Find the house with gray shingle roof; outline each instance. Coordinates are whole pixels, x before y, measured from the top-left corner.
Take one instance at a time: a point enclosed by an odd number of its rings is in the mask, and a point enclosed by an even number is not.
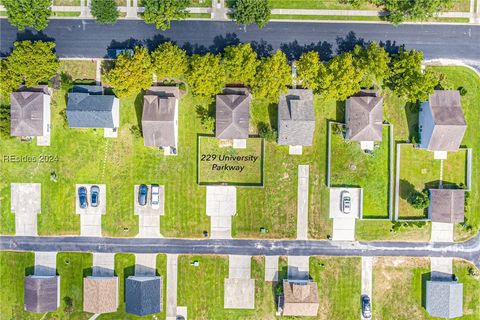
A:
[[[151,87],[144,96],[144,101],[142,117],[142,130],[145,146],[151,146],[158,147],[165,150],[165,155],[172,155],[177,153],[178,137],[178,105],[179,91],[178,87]]]
[[[56,311],[60,304],[60,276],[43,276],[31,275],[25,277],[24,284],[24,309],[31,312],[40,313]]]
[[[456,90],[436,90],[429,96],[429,100],[422,103],[419,114],[420,147],[430,151],[445,153],[449,151],[457,151],[461,144],[467,127],[463,111],[461,105],[460,93]],[[437,157],[441,157],[440,153]]]
[[[162,278],[158,276],[131,276],[127,278],[125,285],[125,292],[126,312],[140,316],[158,313],[162,311],[161,305],[162,297]]]
[[[464,221],[465,201],[465,191],[461,189],[430,189],[429,192],[430,200],[430,204],[428,208],[428,215],[432,222],[451,223],[460,223]]]
[[[312,90],[300,89],[290,89],[287,93],[280,95],[278,107],[278,139],[277,143],[280,145],[286,145],[290,146],[290,154],[302,154],[301,146],[312,146],[315,127],[315,117],[313,103],[313,94]]]
[[[318,287],[316,282],[310,280],[302,281],[283,280],[283,296],[280,300],[279,307],[280,311],[283,316],[317,316],[319,306]]]
[[[112,95],[104,95],[102,86],[74,86],[72,92],[68,94],[67,110],[66,110],[68,123],[70,128],[101,128],[105,129],[105,137],[116,137],[117,131],[119,127],[119,119],[120,121],[119,110],[120,104],[119,99]]]
[[[460,317],[463,315],[463,284],[455,281],[427,281],[426,288],[426,303],[425,307],[430,316],[449,319]]]
[[[249,134],[250,104],[251,100],[251,96],[247,88],[226,88],[223,93],[216,96],[216,127],[215,134],[218,139],[244,140],[240,144],[245,144]]]
[[[359,141],[360,145],[363,150],[373,150],[375,141],[382,141],[383,103],[383,98],[380,96],[378,91],[368,90],[363,90],[347,99],[345,113],[346,127],[347,129],[345,139],[353,141]]]
[[[39,87],[30,88],[22,87],[16,92],[11,93],[10,97],[11,105],[10,110],[11,114],[10,121],[10,135],[20,137],[42,137],[49,136],[50,130],[50,112],[51,97],[47,86],[37,86]],[[47,143],[38,145],[49,145],[50,138]]]

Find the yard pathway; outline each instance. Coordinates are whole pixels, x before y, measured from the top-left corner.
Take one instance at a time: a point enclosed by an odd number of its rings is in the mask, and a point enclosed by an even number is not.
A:
[[[309,185],[309,165],[298,165],[298,177],[297,210],[297,240],[307,240],[308,234],[308,207]]]
[[[265,259],[265,281],[273,282],[277,282],[278,280],[278,268],[279,256],[266,256]]]

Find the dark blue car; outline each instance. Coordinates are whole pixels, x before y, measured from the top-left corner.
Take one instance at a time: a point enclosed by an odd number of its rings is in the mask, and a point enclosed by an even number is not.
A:
[[[80,187],[78,190],[78,195],[80,208],[85,209],[87,208],[87,189],[84,187]]]
[[[148,187],[144,184],[143,184],[141,185],[140,185],[138,193],[138,201],[141,206],[145,206],[147,202]]]
[[[92,186],[91,189],[91,206],[93,207],[97,207],[99,203],[99,194],[100,190],[98,186]]]

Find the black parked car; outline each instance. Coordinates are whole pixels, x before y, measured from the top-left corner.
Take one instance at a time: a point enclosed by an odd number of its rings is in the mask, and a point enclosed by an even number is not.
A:
[[[98,186],[92,186],[91,189],[91,206],[93,207],[97,207],[99,203],[99,194],[100,190]]]
[[[78,190],[79,204],[81,209],[86,209],[88,204],[87,203],[87,189],[84,187],[80,187]]]
[[[362,298],[362,312],[363,318],[368,319],[372,318],[371,317],[371,307],[370,298],[367,296],[369,295],[363,295]]]
[[[141,184],[143,185],[140,185],[138,193],[138,199],[139,205],[144,206],[146,205],[147,201],[148,188],[145,184]]]

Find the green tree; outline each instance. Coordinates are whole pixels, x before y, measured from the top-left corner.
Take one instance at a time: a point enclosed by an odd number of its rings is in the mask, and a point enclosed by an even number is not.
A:
[[[363,78],[363,74],[362,71],[355,67],[353,60],[353,55],[350,53],[343,53],[343,54],[336,56],[332,59],[329,62],[325,67],[321,67],[319,73],[319,88],[321,89],[324,96],[340,101],[344,101],[350,96],[358,92],[361,88],[360,83]]]
[[[27,27],[32,27],[39,31],[45,29],[48,24],[48,17],[52,14],[51,7],[51,0],[3,0],[3,4],[7,11],[7,16],[10,24],[16,26],[19,30],[23,30]]]
[[[409,20],[418,21],[423,21],[433,17],[437,14],[447,10],[452,7],[452,0],[374,0],[373,2],[379,5],[383,5],[390,14],[385,18],[389,21],[396,24]]]
[[[287,93],[287,86],[292,84],[291,68],[288,62],[285,54],[278,49],[272,56],[262,58],[261,62],[258,69],[254,89],[254,93],[256,97],[265,98],[272,101],[277,101],[279,94]]]
[[[414,102],[418,100],[423,101],[427,99],[429,94],[433,93],[435,87],[438,83],[438,77],[431,71],[427,69],[424,73],[422,70],[423,52],[412,50],[411,51],[401,50],[398,54],[394,55],[390,64],[391,75],[389,77],[386,81],[387,86],[399,96],[404,98],[410,102]]]
[[[377,42],[372,42],[365,48],[358,45],[354,47],[353,54],[355,67],[359,70],[362,70],[363,78],[360,85],[364,88],[369,88],[375,85],[379,88],[384,78],[388,77],[389,69],[390,57],[383,47],[381,47]]]
[[[226,80],[225,71],[221,61],[221,56],[208,53],[205,55],[193,55],[191,59],[189,71],[187,76],[187,80],[193,94],[199,96],[206,97],[210,97],[221,92],[225,86]]]
[[[113,87],[115,94],[119,97],[127,97],[137,93],[150,87],[152,83],[153,70],[148,50],[144,47],[139,46],[135,48],[133,56],[128,53],[119,55],[115,61],[114,67],[106,73],[104,79],[107,84]]]
[[[117,9],[117,4],[115,0],[92,0],[91,5],[91,14],[95,17],[97,22],[104,24],[112,24],[116,22],[119,16],[119,12]]]
[[[183,78],[187,71],[188,67],[188,57],[186,51],[178,47],[171,42],[165,42],[155,49],[151,54],[153,66],[158,79],[170,78],[171,79],[179,79]]]
[[[430,200],[428,195],[427,192],[419,192],[414,190],[408,195],[407,202],[412,205],[415,209],[424,209],[428,207],[430,203]]]
[[[166,30],[170,28],[170,24],[172,20],[176,20],[185,19],[188,15],[187,7],[190,3],[190,0],[143,0],[145,10],[143,14],[144,19],[147,24],[155,24],[157,29]]]
[[[233,7],[234,11],[233,17],[235,21],[239,24],[249,25],[255,23],[262,29],[270,20],[271,10],[268,0],[236,0]]]
[[[318,53],[314,51],[310,51],[301,55],[300,59],[296,62],[297,77],[302,87],[314,90],[314,91],[318,89],[318,76],[320,69],[320,64],[321,64]]]
[[[7,59],[7,71],[15,77],[19,77],[24,84],[28,87],[32,87],[42,83],[46,82],[56,75],[59,67],[59,63],[53,50],[55,47],[55,42],[31,41],[19,41],[14,43],[14,48],[11,54]]]
[[[7,59],[2,59],[4,60],[0,60],[0,93],[4,99],[8,100],[10,93],[16,90],[22,83],[22,77],[18,74],[10,70],[9,64]]]
[[[252,86],[255,79],[256,72],[260,62],[255,51],[254,52],[249,43],[241,44],[234,46],[229,46],[225,48],[224,61],[227,79],[228,83],[237,83],[249,86]]]

